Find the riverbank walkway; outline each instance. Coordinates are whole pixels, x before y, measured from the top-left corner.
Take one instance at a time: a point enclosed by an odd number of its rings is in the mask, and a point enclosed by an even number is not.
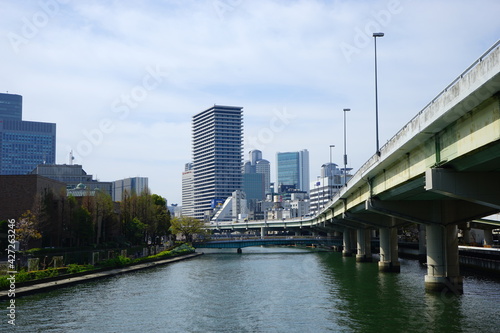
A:
[[[23,284],[23,286],[17,287],[12,291],[8,290],[4,290],[0,291],[0,300],[4,300],[23,296],[36,293],[64,287],[79,283],[82,283],[98,279],[122,274],[141,270],[171,263],[192,258],[204,254],[203,253],[195,253],[184,255],[171,258],[141,263],[129,266],[97,272],[89,271],[88,274],[64,278],[62,275],[60,279],[47,282],[40,281],[40,283],[35,283],[28,285]],[[9,298],[9,293],[15,292],[15,296]]]

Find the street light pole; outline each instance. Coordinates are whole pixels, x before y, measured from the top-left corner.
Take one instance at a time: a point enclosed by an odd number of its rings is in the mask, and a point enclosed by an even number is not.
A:
[[[343,109],[344,113],[344,186],[346,186],[347,182],[347,161],[346,144],[346,112],[350,111],[350,109],[349,108],[345,108]]]
[[[331,200],[333,195],[332,190],[332,176],[333,171],[332,158],[332,148],[336,147],[334,146],[336,145],[330,145],[330,162],[328,175],[329,183],[328,181],[329,195],[329,199]]]
[[[379,32],[377,33],[373,33],[375,50],[375,92],[376,112],[376,152],[378,156],[380,156],[379,141],[379,137],[378,118],[378,97],[377,76],[377,52],[376,43],[377,37],[383,37],[385,33]]]

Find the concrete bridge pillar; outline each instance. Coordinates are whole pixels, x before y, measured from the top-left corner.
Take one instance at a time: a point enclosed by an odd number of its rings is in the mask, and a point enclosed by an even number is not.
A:
[[[260,236],[261,234],[261,239],[265,239],[264,238],[267,234],[267,228],[265,227],[261,227],[261,231]]]
[[[463,241],[465,245],[469,245],[471,242],[471,232],[470,228],[464,227],[466,228],[462,229],[463,239]]]
[[[359,262],[370,262],[372,261],[371,250],[371,239],[369,231],[364,229],[357,229],[357,248],[356,261]],[[368,240],[370,241],[369,245],[367,241]]]
[[[458,240],[458,232],[457,225],[443,225],[434,224],[426,226],[427,242],[427,267],[428,265],[427,275],[425,275],[425,289],[428,291],[435,291],[439,292],[446,291],[450,291],[456,294],[463,294],[463,280],[459,273]]]
[[[356,254],[357,252],[357,231],[354,229],[350,229],[350,239],[351,247],[350,249],[351,253]]]
[[[400,272],[400,265],[398,259],[397,228],[393,227],[389,228],[380,228],[379,232],[380,236],[380,260],[378,264],[379,271],[384,272]]]
[[[346,228],[343,233],[343,247],[342,256],[344,257],[348,257],[352,256],[351,245],[351,234],[350,229],[348,229]]]
[[[484,229],[484,237],[483,246],[490,247],[493,245],[493,238],[492,229]]]
[[[295,236],[301,236],[301,232],[299,231],[295,231]]]
[[[419,228],[419,248],[418,257],[420,262],[422,263],[426,262],[426,226],[420,223]]]
[[[369,262],[373,261],[372,254],[372,241],[371,230],[365,230],[365,253],[367,258]]]

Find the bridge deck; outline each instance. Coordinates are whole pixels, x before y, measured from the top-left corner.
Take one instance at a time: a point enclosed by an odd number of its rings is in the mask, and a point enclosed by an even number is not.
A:
[[[313,244],[323,244],[331,246],[336,245],[342,245],[342,239],[312,238],[291,238],[281,239],[271,238],[269,239],[250,239],[230,240],[226,240],[212,241],[195,243],[192,245],[196,248],[239,248],[255,246],[268,245],[276,245]]]

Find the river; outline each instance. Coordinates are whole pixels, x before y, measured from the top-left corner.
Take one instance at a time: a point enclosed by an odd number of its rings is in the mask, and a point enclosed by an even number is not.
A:
[[[401,274],[379,273],[377,263],[356,263],[354,258],[343,258],[340,253],[323,252],[283,247],[243,248],[243,254],[235,254],[236,250],[217,250],[192,259],[160,267],[86,283],[35,295],[18,298],[16,302],[16,328],[9,326],[5,315],[0,325],[0,332],[222,332],[500,332],[500,281],[473,275],[464,275],[464,294],[459,296],[425,293],[424,288],[425,269],[417,261],[401,259]]]

